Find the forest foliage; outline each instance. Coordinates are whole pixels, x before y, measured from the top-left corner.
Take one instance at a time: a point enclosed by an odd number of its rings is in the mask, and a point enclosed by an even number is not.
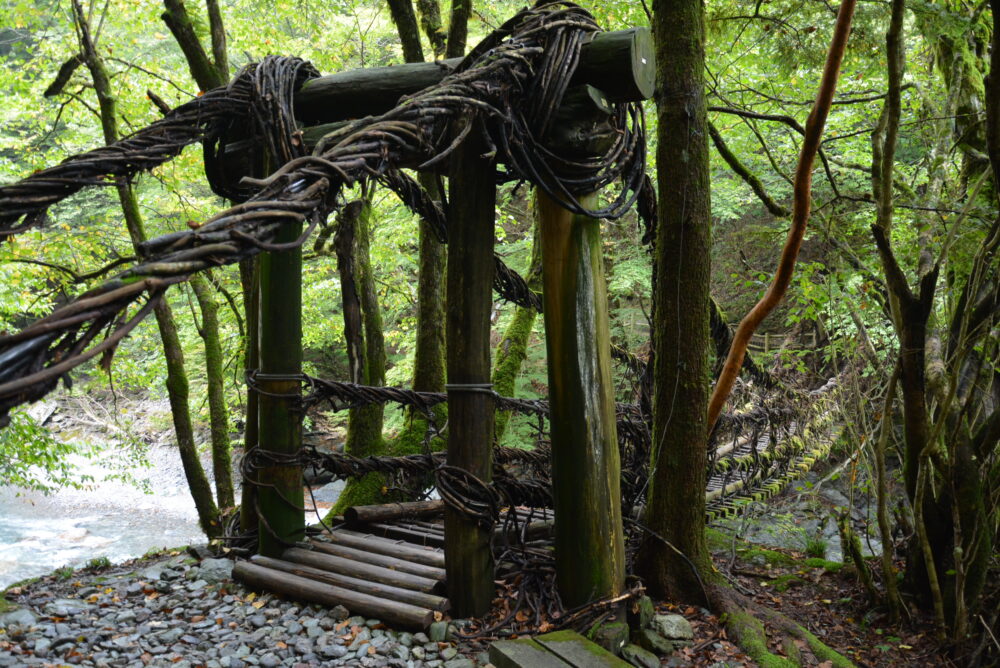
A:
[[[816,385],[850,364],[861,368],[841,448],[848,454],[863,450],[877,468],[877,444],[911,494],[901,511],[915,525],[906,576],[920,578],[934,562],[943,580],[936,586],[914,585],[957,641],[971,630],[988,567],[996,567],[996,539],[1000,522],[1000,371],[996,229],[998,184],[990,165],[988,86],[993,19],[989,3],[959,0],[860,3],[813,178],[811,220],[791,289],[780,308],[761,326],[766,332],[816,335],[821,348],[783,347],[768,365],[811,376]],[[822,0],[711,0],[705,3],[706,59],[704,72],[710,136],[710,154],[712,241],[711,290],[731,324],[737,322],[768,286],[789,223],[795,163],[833,27],[837,6]],[[13,0],[0,7],[0,180],[6,184],[73,154],[102,144],[98,99],[86,69],[72,64],[80,49],[70,3],[59,0]],[[83,191],[53,208],[45,225],[0,245],[0,331],[14,331],[100,280],[91,272],[134,251],[112,188]],[[381,0],[229,0],[223,3],[230,73],[269,54],[297,54],[325,72],[402,63],[402,47],[387,4]],[[125,134],[160,118],[159,99],[171,108],[201,93],[176,42],[160,18],[164,6],[157,0],[96,0],[84,5],[118,103],[118,125]],[[371,199],[370,259],[382,319],[389,385],[409,386],[413,375],[418,276],[418,220],[389,192],[377,189]],[[623,348],[647,354],[651,329],[651,257],[636,215],[603,224],[612,338]],[[133,183],[150,237],[196,224],[225,206],[206,184],[200,150],[195,147]],[[306,372],[330,378],[347,378],[339,271],[333,254],[305,252],[303,324]],[[113,384],[114,391],[161,398],[166,366],[155,323],[149,319],[122,344],[108,372],[95,364],[80,371],[68,392],[89,393]],[[66,451],[21,415],[0,437],[2,478],[25,487],[71,483]],[[213,271],[231,432],[239,437],[243,425],[245,330],[239,270],[233,266]],[[192,386],[191,407],[197,423],[209,423],[201,312],[195,292],[185,284],[169,294]],[[503,188],[497,209],[497,250],[508,265],[527,275],[533,244],[531,198],[517,188]],[[512,394],[521,397],[545,397],[545,349],[538,317]],[[582,2],[607,30],[651,23],[643,2]],[[907,304],[931,275],[918,370],[906,368]],[[522,3],[490,0],[473,3],[470,45],[519,9]],[[655,172],[655,143],[676,129],[656,126],[655,100],[646,102],[650,173]],[[209,44],[209,20],[201,3],[188,2],[197,35]],[[493,325],[497,342],[515,315],[514,306],[497,302]],[[514,421],[503,437],[511,445],[530,438],[531,425]],[[384,434],[404,431],[407,415],[387,410]],[[898,53],[886,46],[894,11],[898,12]],[[922,406],[922,440],[915,446],[913,407]],[[926,554],[933,540],[944,540],[953,554]],[[424,34],[424,53],[436,50]]]

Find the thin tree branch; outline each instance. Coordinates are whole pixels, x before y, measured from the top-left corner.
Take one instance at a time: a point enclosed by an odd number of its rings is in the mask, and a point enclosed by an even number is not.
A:
[[[741,321],[734,335],[734,341],[709,402],[708,411],[709,433],[714,427],[736,380],[753,333],[766,316],[774,309],[784,296],[792,277],[797,257],[808,222],[811,199],[812,167],[820,146],[820,141],[839,77],[839,73],[850,31],[856,0],[844,0],[841,4],[815,104],[808,118],[796,173],[793,202],[792,223],[774,279],[764,296]]]
[[[758,197],[771,214],[779,218],[789,216],[789,211],[774,200],[767,192],[759,178],[747,168],[729,148],[716,127],[709,121],[708,126],[710,135],[717,150],[733,171],[745,181]]]

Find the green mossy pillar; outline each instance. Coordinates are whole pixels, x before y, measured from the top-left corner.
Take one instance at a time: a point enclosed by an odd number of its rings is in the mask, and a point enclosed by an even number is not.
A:
[[[567,608],[622,593],[624,586],[625,562],[620,501],[620,462],[617,442],[606,289],[601,252],[600,221],[569,212],[539,189],[537,199],[542,241],[544,311],[551,417],[552,466],[557,580],[562,599]],[[580,198],[583,205],[594,209],[597,195]]]
[[[259,446],[262,450],[285,454],[296,454],[301,447],[302,438],[301,417],[296,406],[301,390],[302,345],[301,316],[301,249],[263,254],[259,260],[260,292],[259,354],[260,368],[258,375]],[[259,554],[278,558],[288,544],[304,539],[304,525],[302,471],[301,466],[270,466],[260,470],[257,475],[262,485],[256,493],[259,512]],[[285,224],[274,238],[275,243],[286,243],[296,240],[301,234],[301,224]]]

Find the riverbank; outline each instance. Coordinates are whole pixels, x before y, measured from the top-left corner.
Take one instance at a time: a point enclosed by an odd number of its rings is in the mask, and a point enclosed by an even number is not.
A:
[[[481,649],[448,639],[449,623],[435,624],[428,634],[392,631],[378,620],[352,616],[344,607],[325,609],[252,592],[231,580],[232,561],[210,557],[202,547],[188,551],[172,551],[122,564],[55,573],[7,590],[5,597],[12,609],[0,613],[0,666],[39,666],[54,665],[236,668],[292,666],[300,668],[323,665],[470,668],[487,663]]]

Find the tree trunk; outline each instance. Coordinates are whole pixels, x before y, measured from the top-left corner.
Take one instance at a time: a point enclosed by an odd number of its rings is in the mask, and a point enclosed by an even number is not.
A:
[[[362,198],[346,205],[339,216],[335,241],[344,317],[344,330],[351,382],[379,386],[384,385],[386,361],[381,317],[369,254],[370,201],[366,193]],[[346,454],[362,457],[382,454],[383,447],[382,434],[384,406],[378,403],[350,409],[345,449]],[[382,474],[371,473],[361,479],[350,479],[332,511],[338,514],[348,506],[373,504],[385,499],[382,490],[386,480]]]
[[[709,342],[711,223],[708,139],[703,77],[704,65],[704,15],[700,0],[655,0],[653,4],[657,70],[656,103],[660,133],[657,148],[659,211],[655,256],[653,346],[654,351],[653,440],[646,523],[686,558],[657,539],[648,537],[640,549],[637,566],[653,596],[696,602],[705,602],[698,571],[709,574],[711,566],[704,534],[706,468],[707,464],[706,426],[709,391]]]
[[[492,378],[495,392],[503,396],[515,396],[516,382],[527,356],[527,347],[539,312],[532,307],[517,306],[512,318],[495,350]],[[537,217],[533,226],[533,238],[530,262],[525,279],[530,290],[538,291],[541,287],[542,258],[539,226]],[[511,411],[498,411],[496,415],[495,432],[497,442],[501,441],[512,416]]]
[[[216,489],[216,500],[220,510],[232,508],[235,504],[232,474],[231,447],[229,436],[229,416],[225,398],[223,351],[219,335],[218,306],[208,281],[201,275],[191,276],[190,284],[198,302],[202,317],[202,322],[198,332],[204,343],[210,422],[213,470]]]
[[[210,539],[221,533],[218,510],[212,498],[212,490],[198,457],[188,405],[189,385],[184,365],[183,354],[172,313],[167,300],[162,300],[154,309],[163,347],[167,368],[166,384],[179,451],[188,486],[196,506],[201,527]],[[118,140],[116,102],[104,64],[91,38],[89,25],[79,1],[74,0],[73,6],[85,63],[90,71],[98,101],[104,138],[108,145]],[[138,254],[140,245],[147,237],[136,197],[130,185],[122,178],[115,184],[130,237]]]

